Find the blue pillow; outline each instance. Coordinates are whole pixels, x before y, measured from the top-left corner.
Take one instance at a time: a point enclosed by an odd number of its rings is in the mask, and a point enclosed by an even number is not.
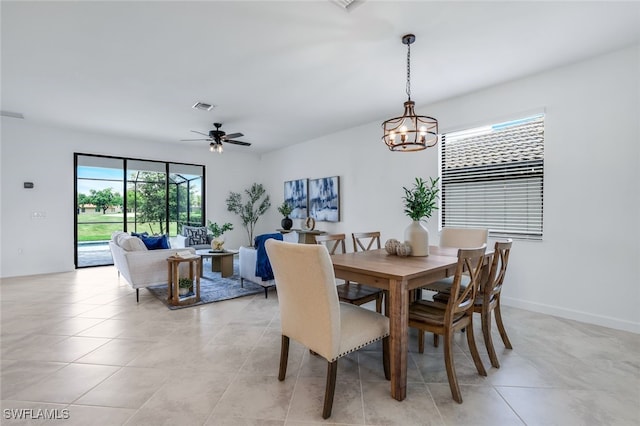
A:
[[[168,249],[170,248],[168,239],[167,235],[155,236],[146,236],[142,235],[139,237],[143,242],[148,250],[164,249]]]

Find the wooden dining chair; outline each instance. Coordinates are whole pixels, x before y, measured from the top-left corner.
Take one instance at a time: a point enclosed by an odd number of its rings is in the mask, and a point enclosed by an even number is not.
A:
[[[418,329],[418,349],[420,353],[424,353],[424,332],[427,331],[444,337],[444,358],[448,380],[453,398],[457,403],[462,403],[462,398],[457,380],[453,358],[453,333],[466,328],[467,341],[474,363],[479,374],[483,376],[487,375],[476,346],[473,333],[473,316],[474,302],[483,265],[486,246],[474,249],[458,249],[458,260],[449,298],[446,304],[428,300],[418,300],[410,304],[408,312],[408,325]],[[463,289],[461,285],[462,277],[465,270],[470,279],[468,285]]]
[[[361,305],[372,301],[376,301],[376,312],[382,313],[383,295],[383,290],[362,284],[345,281],[345,283],[336,286],[339,300],[356,305]],[[338,253],[346,253],[345,234],[324,234],[315,236],[317,244],[324,244],[331,255]]]
[[[446,227],[441,230],[439,246],[459,249],[476,248],[481,246],[487,243],[488,233],[488,228],[460,228]],[[435,292],[445,292],[450,289],[452,282],[452,278],[447,278],[431,283],[423,288]],[[434,345],[437,346],[437,335],[434,335]],[[462,283],[463,287],[466,285],[466,281]],[[418,298],[422,297],[420,292],[419,292]]]
[[[483,274],[479,284],[478,291],[474,303],[474,312],[480,314],[484,341],[492,366],[496,368],[500,367],[493,343],[491,332],[491,313],[494,312],[495,319],[497,327],[504,345],[508,349],[512,349],[512,346],[503,323],[500,306],[500,297],[508,264],[510,252],[512,245],[512,239],[501,242],[496,242],[490,268],[487,273]],[[451,293],[447,291],[442,291],[433,296],[433,299],[440,302],[447,303]]]
[[[326,359],[328,363],[323,412],[321,416],[325,419],[331,415],[336,383],[338,361],[341,357],[382,339],[383,355],[383,367],[386,380],[390,380],[389,335],[389,319],[383,315],[355,305],[340,302],[336,291],[334,270],[328,250],[321,245],[293,244],[270,239],[265,244],[267,252],[273,268],[278,293],[281,329],[281,350],[278,380],[283,381],[286,375],[290,339],[294,339],[318,355]]]
[[[381,249],[380,236],[380,232],[368,232],[352,233],[352,237],[354,252],[363,251],[367,251],[373,249]]]

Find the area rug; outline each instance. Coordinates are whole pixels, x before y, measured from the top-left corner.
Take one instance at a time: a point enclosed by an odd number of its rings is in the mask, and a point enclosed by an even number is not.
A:
[[[200,278],[201,296],[201,302],[183,306],[174,306],[169,304],[167,300],[168,296],[168,290],[167,285],[159,285],[147,287],[150,292],[161,301],[170,309],[178,309],[191,307],[214,302],[232,299],[264,292],[263,286],[244,280],[244,286],[240,287],[240,279],[238,265],[234,263],[234,273],[231,277],[222,278],[219,272],[212,272],[210,263],[205,261],[204,268],[204,277]]]

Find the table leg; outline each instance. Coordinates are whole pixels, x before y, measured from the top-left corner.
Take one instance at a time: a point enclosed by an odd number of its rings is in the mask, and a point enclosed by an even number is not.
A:
[[[232,255],[228,255],[230,256],[224,256],[220,258],[221,263],[220,267],[221,277],[228,277],[233,275],[233,260],[234,256]]]
[[[173,276],[173,262],[169,261],[168,264],[168,280],[167,278],[168,286],[168,300],[171,301],[172,299],[173,286],[172,282]]]
[[[172,262],[173,278],[172,282],[173,286],[173,303],[176,305],[180,304],[179,303],[179,263],[176,263]]]
[[[198,274],[196,277],[196,302],[199,302],[200,300],[200,277]],[[203,260],[201,257],[198,261],[198,266],[199,264],[200,271],[202,271],[203,265],[202,266]]]
[[[391,396],[400,402],[406,398],[407,375],[408,337],[408,312],[409,294],[406,281],[400,281],[390,280],[389,291],[389,307],[390,311],[389,315],[390,327],[390,356],[391,378]]]

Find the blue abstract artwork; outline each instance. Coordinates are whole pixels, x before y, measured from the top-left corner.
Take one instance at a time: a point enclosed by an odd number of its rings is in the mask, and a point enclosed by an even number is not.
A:
[[[287,181],[284,184],[284,201],[291,205],[293,208],[292,213],[288,216],[293,219],[303,219],[307,217],[307,208],[308,198],[307,187],[308,179],[297,179],[299,180]]]
[[[309,216],[318,221],[339,222],[339,176],[329,177],[309,180]]]

